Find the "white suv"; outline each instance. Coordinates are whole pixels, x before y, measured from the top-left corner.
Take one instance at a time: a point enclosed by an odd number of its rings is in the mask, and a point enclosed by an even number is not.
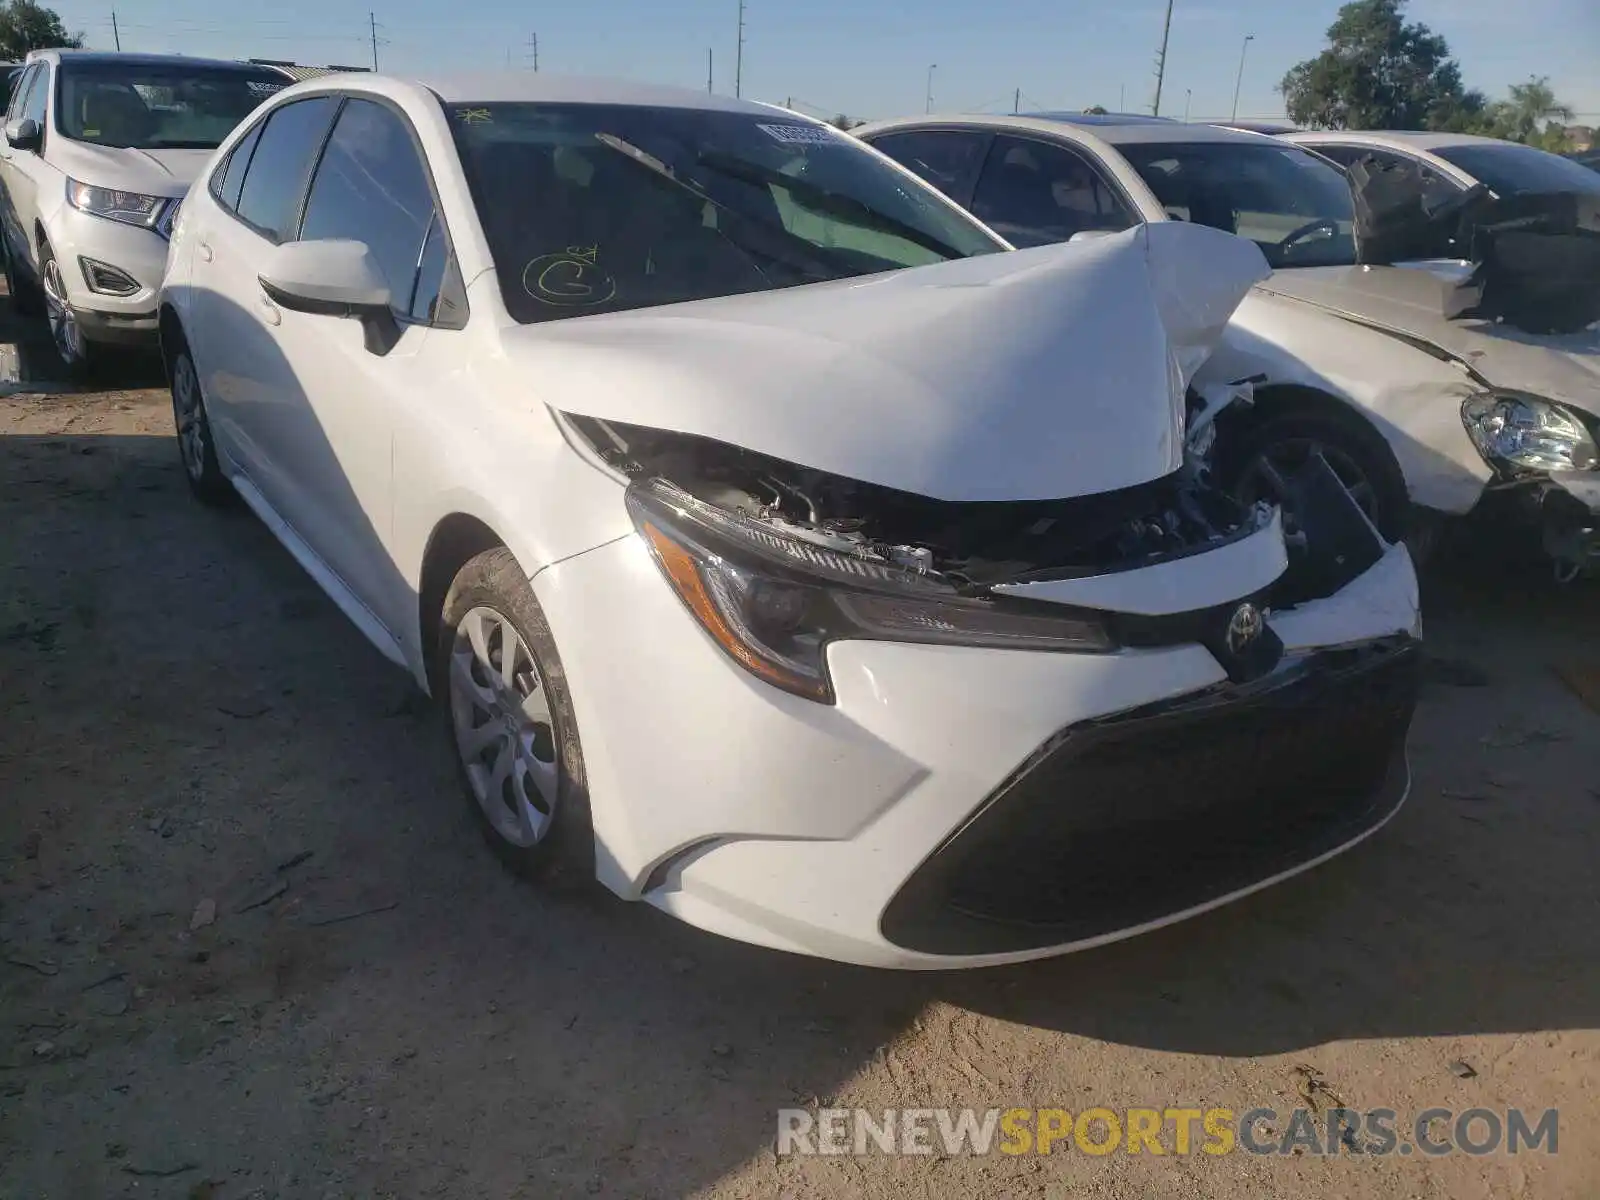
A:
[[[56,349],[69,369],[83,366],[95,344],[155,342],[157,295],[165,267],[171,225],[187,189],[221,141],[265,99],[291,82],[282,74],[264,66],[177,57],[50,50],[33,53],[10,98],[0,155],[7,282],[21,312],[46,311]]]

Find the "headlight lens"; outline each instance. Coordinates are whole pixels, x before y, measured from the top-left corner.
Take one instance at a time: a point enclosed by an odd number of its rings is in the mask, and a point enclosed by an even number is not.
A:
[[[1061,614],[1030,611],[1019,604],[962,596],[948,585],[890,563],[844,554],[782,533],[703,502],[669,484],[658,481],[630,486],[626,500],[635,524],[679,598],[723,650],[741,666],[773,686],[819,702],[832,703],[833,695],[825,659],[827,642],[848,638],[1054,651],[1103,652],[1116,648],[1107,628],[1092,616],[1064,609]]]
[[[1564,406],[1537,397],[1499,394],[1469,398],[1462,406],[1462,417],[1469,435],[1486,459],[1520,470],[1589,470],[1600,465],[1595,439],[1581,418]]]
[[[99,187],[69,179],[67,185],[67,197],[70,204],[79,210],[97,216],[128,224],[153,228],[159,221],[169,198]]]

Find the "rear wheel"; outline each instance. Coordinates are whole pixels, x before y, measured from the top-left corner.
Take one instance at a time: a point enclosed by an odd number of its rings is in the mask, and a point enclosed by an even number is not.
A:
[[[189,485],[197,498],[208,505],[219,506],[233,501],[234,492],[220,465],[195,365],[187,347],[181,345],[171,356],[169,367],[175,426],[181,459]]]
[[[583,886],[594,878],[594,855],[583,759],[564,672],[547,622],[525,577],[508,549],[496,548],[474,557],[461,569],[448,592],[441,615],[433,677],[444,704],[446,724],[468,802],[491,849],[514,873],[564,885]]]

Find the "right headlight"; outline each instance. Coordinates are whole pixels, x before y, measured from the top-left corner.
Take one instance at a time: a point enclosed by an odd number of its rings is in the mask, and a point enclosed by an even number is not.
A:
[[[1576,413],[1560,404],[1537,397],[1505,393],[1471,397],[1463,403],[1461,413],[1467,431],[1485,460],[1520,471],[1587,470],[1600,466],[1600,453],[1590,429]]]
[[[839,552],[710,505],[667,483],[656,481],[629,486],[626,505],[669,584],[714,641],[740,666],[773,686],[824,704],[834,699],[826,662],[827,643],[846,638],[1050,651],[1104,652],[1116,648],[1108,629],[1092,615],[1065,609],[1059,614],[1028,611],[1019,603],[962,595],[945,582],[884,561]]]

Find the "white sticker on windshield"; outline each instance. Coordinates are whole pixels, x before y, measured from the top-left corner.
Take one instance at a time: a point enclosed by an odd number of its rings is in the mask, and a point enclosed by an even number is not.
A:
[[[810,145],[824,145],[833,143],[832,133],[824,126],[785,124],[760,124],[759,128],[776,140],[787,144]]]

